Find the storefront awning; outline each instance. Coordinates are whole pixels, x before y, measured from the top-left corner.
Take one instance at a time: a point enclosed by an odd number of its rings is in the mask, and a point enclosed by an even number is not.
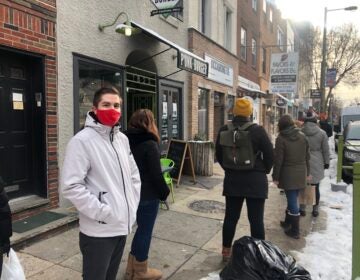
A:
[[[287,98],[282,95],[278,93],[274,93],[274,94],[283,99],[287,102],[292,104],[293,102]]]
[[[131,23],[133,26],[141,29],[143,33],[167,45],[171,48],[175,49],[177,52],[177,67],[180,69],[191,72],[198,75],[204,76],[208,76],[208,64],[205,60],[198,56],[183,48],[171,41],[163,37],[156,32],[148,28],[146,28],[135,22],[131,20]]]

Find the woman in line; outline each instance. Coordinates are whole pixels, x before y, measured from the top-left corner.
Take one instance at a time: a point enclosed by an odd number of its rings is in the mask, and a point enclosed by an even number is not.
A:
[[[223,186],[223,194],[225,198],[226,205],[222,236],[223,236],[223,247],[222,249],[223,261],[226,262],[230,259],[232,243],[236,232],[236,226],[240,217],[243,204],[246,200],[247,214],[250,225],[251,236],[260,239],[265,239],[264,216],[264,211],[265,201],[268,196],[268,185],[267,174],[271,171],[273,163],[273,147],[269,138],[264,128],[251,122],[251,116],[253,113],[253,106],[251,101],[245,98],[240,98],[235,101],[233,109],[234,117],[231,124],[223,126],[219,131],[216,143],[216,157],[221,167],[225,170],[225,174]],[[224,161],[225,151],[220,143],[221,133],[236,128],[243,128],[247,126],[246,130],[248,133],[254,154],[254,163],[253,168],[246,170],[236,170],[225,166]]]
[[[304,126],[302,129],[302,131],[306,136],[309,143],[310,153],[310,173],[312,176],[311,181],[311,185],[315,186],[316,192],[316,202],[313,208],[312,214],[314,218],[319,215],[319,211],[320,191],[319,186],[320,182],[324,177],[324,169],[329,169],[329,159],[330,161],[328,139],[326,132],[320,128],[317,124],[317,118],[315,114],[311,112],[308,112],[306,117]],[[305,217],[306,214],[306,205],[302,204],[300,206],[300,214]]]
[[[147,109],[140,109],[133,113],[129,122],[129,128],[126,134],[128,136],[131,150],[133,154],[139,170],[141,179],[141,194],[139,206],[137,213],[137,223],[138,227],[133,239],[129,256],[125,279],[128,280],[137,280],[141,279],[154,280],[161,279],[162,275],[161,271],[156,269],[148,268],[147,263],[153,229],[157,215],[160,201],[165,201],[170,191],[164,180],[161,169],[160,162],[160,152],[159,147],[160,137],[155,122],[153,113]]]
[[[10,238],[12,235],[12,230],[11,211],[8,202],[8,198],[4,189],[5,185],[5,184],[0,176],[0,277],[1,279],[3,260],[3,255],[5,254],[9,254],[10,248]]]
[[[293,120],[290,115],[284,115],[279,120],[278,124],[279,134],[276,140],[275,147],[273,177],[273,181],[280,189],[284,189],[287,199],[287,206],[285,220],[279,224],[284,228],[286,234],[291,237],[297,239],[300,237],[299,224],[299,217],[300,219],[298,200],[299,191],[305,188],[310,177],[309,161],[310,157],[309,148],[305,135],[301,132],[299,128],[296,128]]]

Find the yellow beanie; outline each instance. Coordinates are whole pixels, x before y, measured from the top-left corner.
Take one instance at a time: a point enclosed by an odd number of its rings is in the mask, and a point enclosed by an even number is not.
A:
[[[236,99],[233,109],[233,112],[234,116],[239,116],[248,117],[252,114],[253,110],[252,102],[249,100],[245,98],[238,98],[240,99]]]

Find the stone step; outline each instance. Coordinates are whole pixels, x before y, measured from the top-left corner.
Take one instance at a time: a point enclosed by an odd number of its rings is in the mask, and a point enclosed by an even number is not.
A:
[[[63,208],[58,208],[48,211],[51,212],[65,214],[66,216],[57,220],[48,223],[30,230],[20,233],[13,232],[13,235],[10,240],[11,241],[11,245],[14,249],[19,250],[27,246],[40,240],[42,240],[66,231],[78,225],[78,214],[74,208],[67,209]]]

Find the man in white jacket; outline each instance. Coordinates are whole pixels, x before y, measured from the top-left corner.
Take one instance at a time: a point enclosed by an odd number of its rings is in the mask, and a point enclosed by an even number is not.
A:
[[[139,201],[141,184],[139,172],[129,146],[128,139],[119,129],[119,122],[121,114],[121,99],[118,91],[114,88],[100,88],[94,95],[92,111],[87,114],[85,127],[72,138],[68,144],[62,171],[62,190],[63,196],[71,201],[79,212],[80,236],[80,247],[83,257],[83,279],[88,280],[115,280],[118,271],[126,240],[136,219],[136,213]]]

